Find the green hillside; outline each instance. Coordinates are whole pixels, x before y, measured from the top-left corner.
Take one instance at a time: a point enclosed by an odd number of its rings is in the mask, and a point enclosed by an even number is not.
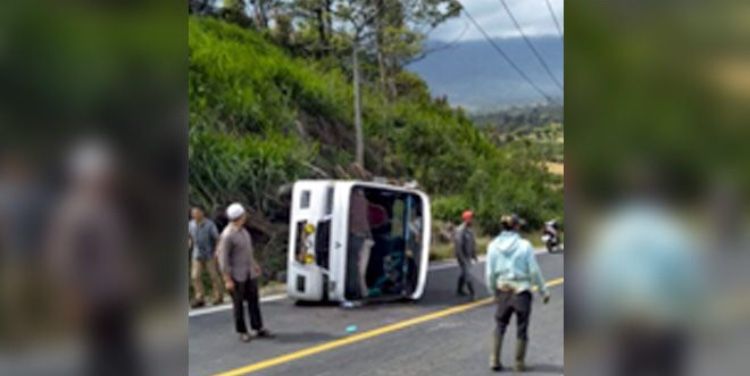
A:
[[[480,131],[460,109],[451,108],[448,103],[430,97],[427,87],[419,77],[404,71],[398,73],[399,95],[389,99],[366,74],[363,84],[363,113],[366,150],[365,173],[353,166],[355,147],[351,80],[348,63],[344,58],[338,64],[310,57],[293,56],[289,50],[264,34],[208,17],[189,19],[190,201],[211,208],[217,208],[233,200],[244,202],[254,210],[254,225],[267,235],[269,243],[282,242],[287,206],[278,188],[302,178],[354,178],[366,175],[417,181],[433,200],[433,212],[438,219],[455,220],[462,209],[474,208],[483,229],[488,232],[496,230],[500,212],[516,211],[528,218],[533,226],[538,226],[545,218],[562,215],[562,192],[549,187],[559,186],[559,179],[539,168],[541,157],[522,144],[509,144],[499,147]]]

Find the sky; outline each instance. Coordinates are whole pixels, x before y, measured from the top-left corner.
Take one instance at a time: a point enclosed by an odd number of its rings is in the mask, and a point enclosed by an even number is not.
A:
[[[462,4],[492,38],[500,38],[519,37],[520,35],[502,6],[501,0],[463,0]],[[548,10],[545,0],[505,0],[526,34],[530,36],[557,36],[558,34],[554,21]],[[469,21],[462,12],[461,16],[447,21],[432,32],[428,39],[447,42],[459,39],[464,41],[482,39],[482,35]],[[557,18],[563,28],[564,21],[563,0],[549,0]]]

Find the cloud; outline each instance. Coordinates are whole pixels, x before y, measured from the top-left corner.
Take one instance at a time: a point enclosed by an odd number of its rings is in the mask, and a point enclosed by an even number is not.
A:
[[[463,4],[468,11],[492,38],[502,38],[519,37],[520,34],[505,11],[500,0],[464,0]],[[530,36],[558,35],[555,24],[544,0],[505,0],[526,34]],[[430,39],[442,41],[452,41],[458,38],[465,40],[472,40],[483,39],[482,35],[470,22],[462,12],[461,16],[450,20],[441,25],[431,33]],[[549,0],[557,18],[563,28],[564,9],[563,0]]]

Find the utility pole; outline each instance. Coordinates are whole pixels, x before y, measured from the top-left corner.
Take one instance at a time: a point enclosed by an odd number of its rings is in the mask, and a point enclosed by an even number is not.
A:
[[[362,123],[361,103],[360,82],[359,60],[358,56],[359,50],[359,35],[355,35],[353,46],[352,58],[353,66],[353,86],[354,108],[354,119],[356,143],[356,163],[360,165],[363,169],[365,168],[364,161],[364,145]]]
[[[355,135],[356,139],[355,162],[360,168],[365,169],[365,155],[363,130],[362,107],[361,76],[359,58],[359,52],[363,38],[367,38],[366,31],[372,24],[376,15],[370,6],[369,0],[348,0],[337,7],[337,13],[340,18],[348,21],[351,25],[352,49],[352,72],[354,118]]]

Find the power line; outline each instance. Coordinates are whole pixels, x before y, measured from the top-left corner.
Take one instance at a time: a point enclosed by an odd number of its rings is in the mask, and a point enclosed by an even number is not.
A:
[[[477,28],[484,37],[512,68],[539,94],[550,103],[556,103],[553,99],[538,87],[518,66],[514,63],[500,46],[495,43],[481,26],[471,15],[467,10],[466,7],[462,7],[464,12],[473,25]]]
[[[562,29],[559,22],[555,12],[554,11],[551,5],[550,0],[545,0],[547,7],[548,10],[554,22],[558,32],[558,34],[561,38],[563,36]]]
[[[560,90],[563,91],[562,84],[556,79],[551,70],[544,59],[539,52],[534,46],[524,32],[511,10],[508,6],[505,0],[500,0],[503,6],[507,13],[510,17],[515,27],[519,32],[525,42],[542,66],[551,79]]]

